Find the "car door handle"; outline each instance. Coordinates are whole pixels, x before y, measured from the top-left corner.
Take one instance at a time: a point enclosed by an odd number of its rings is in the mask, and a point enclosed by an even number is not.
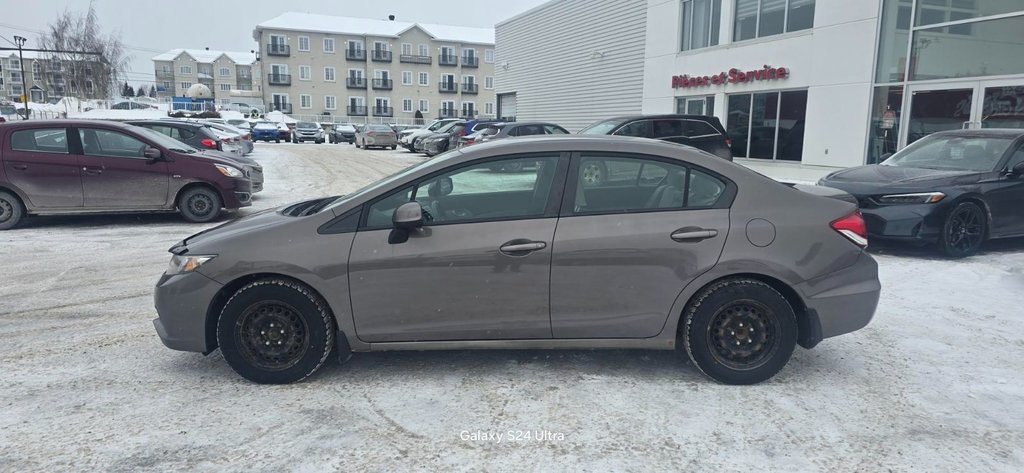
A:
[[[516,253],[526,253],[540,250],[546,248],[546,243],[538,241],[517,240],[513,240],[501,246],[500,251],[505,254]]]
[[[26,170],[28,169],[28,165],[14,164],[12,166],[13,169],[20,170]]]
[[[716,237],[718,235],[718,231],[713,229],[703,229],[685,228],[673,232],[670,236],[674,241],[681,242],[698,242],[707,239]]]
[[[102,168],[92,168],[84,167],[83,166],[82,171],[90,175],[97,175],[102,174]]]

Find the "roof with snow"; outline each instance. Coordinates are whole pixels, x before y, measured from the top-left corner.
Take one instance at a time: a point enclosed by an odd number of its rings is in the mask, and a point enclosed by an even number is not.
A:
[[[202,49],[173,49],[169,51],[153,57],[152,61],[172,61],[179,57],[181,54],[186,53],[200,63],[212,63],[222,56],[226,56],[231,60],[237,64],[252,64],[256,62],[256,54],[248,52],[221,51]]]
[[[287,12],[277,17],[257,25],[256,29],[268,29],[372,36],[385,37],[396,37],[414,27],[418,27],[437,41],[482,44],[494,44],[494,29],[396,21],[334,16],[293,12]]]

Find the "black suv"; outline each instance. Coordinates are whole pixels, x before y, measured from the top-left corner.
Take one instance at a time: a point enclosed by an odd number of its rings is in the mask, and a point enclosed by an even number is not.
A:
[[[700,115],[648,115],[619,117],[598,122],[582,130],[579,134],[630,136],[652,138],[694,147],[728,160],[732,162],[731,142],[725,129],[717,117]]]

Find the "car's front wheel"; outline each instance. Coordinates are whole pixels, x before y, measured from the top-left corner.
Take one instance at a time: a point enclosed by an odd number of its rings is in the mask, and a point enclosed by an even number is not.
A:
[[[725,384],[744,385],[755,384],[771,378],[787,364],[795,347],[798,334],[798,326],[793,308],[779,292],[767,284],[754,279],[738,278],[716,282],[700,292],[686,308],[680,332],[683,346],[691,361],[706,375]]]
[[[20,222],[24,215],[25,211],[19,199],[9,192],[0,191],[0,230],[5,230],[13,228]]]
[[[226,361],[239,375],[253,382],[264,384],[286,384],[302,380],[316,372],[330,356],[335,342],[333,315],[323,299],[307,286],[291,280],[280,278],[270,278],[256,281],[243,286],[227,302],[220,315],[217,328],[217,340]]]
[[[938,243],[939,249],[949,257],[960,258],[975,254],[980,248],[985,238],[987,225],[985,212],[978,204],[971,202],[963,202],[954,207],[947,217],[944,223]]]
[[[219,216],[222,206],[222,202],[219,194],[211,188],[205,187],[194,187],[180,194],[178,201],[178,208],[184,218],[190,222],[199,223],[209,222],[215,219]]]

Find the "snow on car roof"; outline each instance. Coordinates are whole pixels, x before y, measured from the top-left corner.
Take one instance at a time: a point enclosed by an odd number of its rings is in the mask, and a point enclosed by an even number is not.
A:
[[[270,29],[359,35],[395,37],[414,27],[418,27],[436,40],[485,44],[494,44],[494,29],[419,23],[324,15],[295,12],[287,12],[257,25],[257,29]]]

